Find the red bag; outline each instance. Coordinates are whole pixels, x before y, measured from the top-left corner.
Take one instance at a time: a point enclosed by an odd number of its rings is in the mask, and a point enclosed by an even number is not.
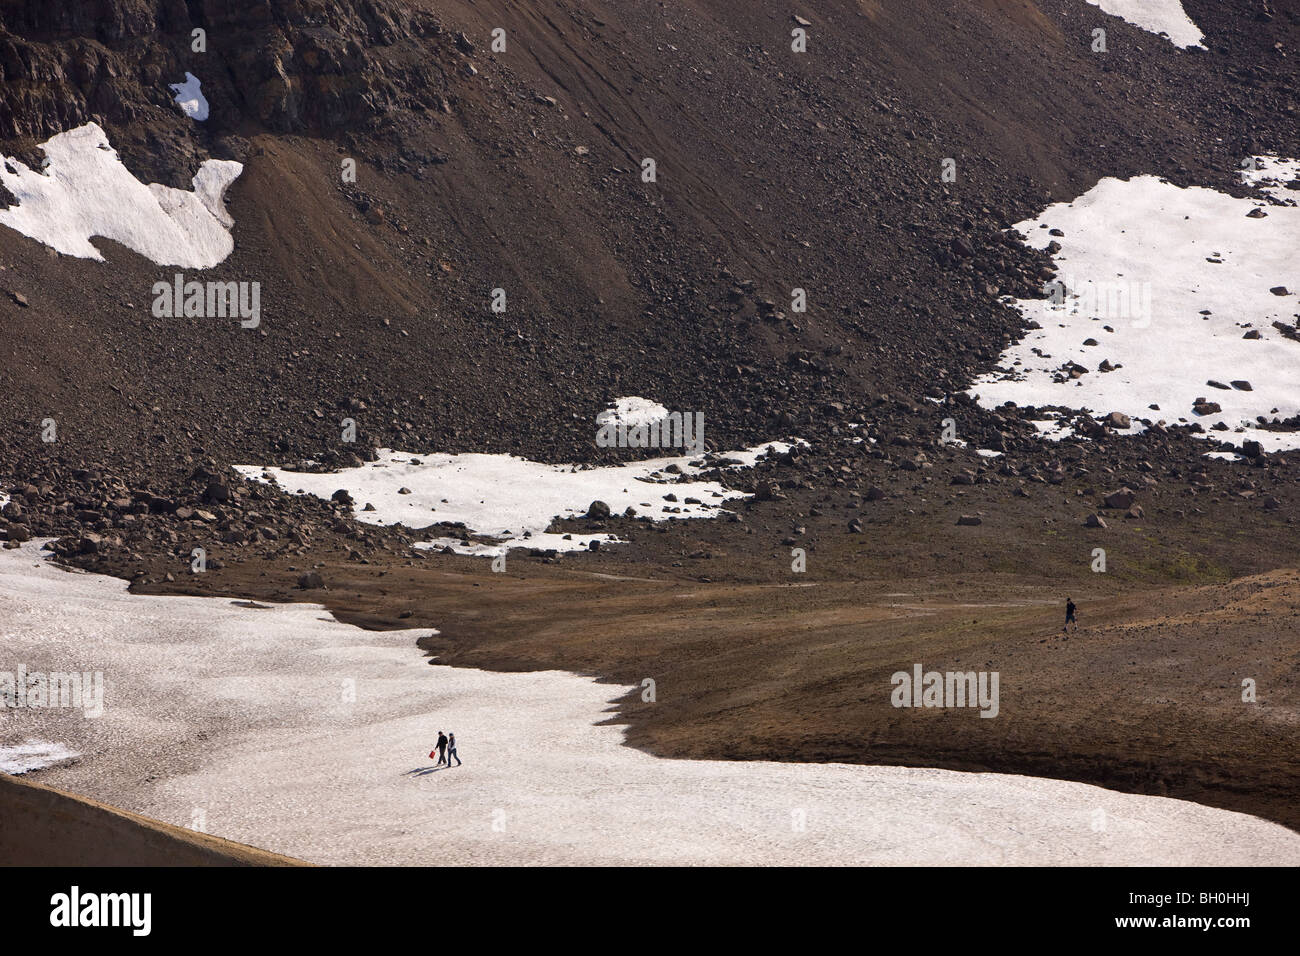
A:
[[[431,750],[429,754],[429,758],[432,759],[436,757],[436,748],[435,750]]]

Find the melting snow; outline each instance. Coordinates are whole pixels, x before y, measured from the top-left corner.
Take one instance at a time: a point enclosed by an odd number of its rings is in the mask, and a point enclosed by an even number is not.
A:
[[[36,740],[25,741],[8,745],[0,744],[0,773],[18,775],[56,765],[79,755],[62,744]]]
[[[676,479],[700,473],[704,460],[689,456],[660,458],[602,467],[547,464],[503,454],[413,454],[383,449],[376,462],[332,473],[308,473],[256,466],[236,466],[248,478],[274,481],[287,491],[312,494],[328,499],[339,489],[346,489],[354,499],[356,519],[375,524],[401,523],[416,530],[438,522],[463,522],[470,532],[500,540],[505,546],[566,550],[585,549],[593,538],[603,541],[617,540],[608,535],[575,535],[566,542],[561,534],[545,534],[554,517],[580,517],[596,499],[605,502],[616,516],[630,507],[652,519],[716,517],[725,501],[748,496],[714,481]],[[770,449],[782,454],[791,447],[787,442],[773,442],[744,451],[726,453],[713,460],[732,463],[727,467],[750,467]],[[427,547],[450,546],[465,553],[486,556],[500,554],[501,547],[463,547],[455,539],[439,538]],[[680,469],[680,475],[665,470],[674,465]],[[666,494],[676,495],[676,501],[664,501]],[[687,497],[699,499],[699,503],[685,503]],[[362,510],[368,502],[375,510]]]
[[[633,396],[616,399],[609,409],[597,415],[597,425],[608,422],[612,424],[624,423],[631,427],[646,425],[662,420],[669,414],[669,410],[663,405],[641,397]]]
[[[104,261],[90,239],[99,236],[116,241],[159,264],[211,269],[233,251],[232,220],[224,209],[224,191],[243,171],[240,162],[207,159],[200,167],[189,192],[157,184],[146,185],[129,173],[98,124],[88,124],[55,136],[42,146],[48,163],[42,171],[33,171],[16,159],[0,157],[0,181],[17,199],[17,205],[0,211],[0,222],[67,255]]]
[[[209,105],[201,90],[201,81],[187,71],[184,82],[170,85],[171,90],[176,94],[175,99],[187,116],[199,122],[206,121],[209,115]]]
[[[1089,3],[1140,28],[1166,37],[1179,48],[1202,47],[1203,35],[1201,31],[1184,10],[1181,0],[1088,0]]]
[[[1300,447],[1300,433],[1268,431],[1254,427],[1256,416],[1286,418],[1300,412],[1300,343],[1273,326],[1296,329],[1300,283],[1300,192],[1285,185],[1300,172],[1300,162],[1267,157],[1242,175],[1261,192],[1260,198],[1237,199],[1207,187],[1182,188],[1150,175],[1125,181],[1107,177],[1074,202],[1049,206],[1038,219],[1016,224],[1034,249],[1059,242],[1053,261],[1071,295],[1065,301],[1019,300],[1013,304],[1040,325],[1000,356],[1002,371],[978,379],[972,387],[986,408],[1005,403],[1087,409],[1099,416],[1118,410],[1133,418],[1132,431],[1145,427],[1137,420],[1202,423],[1208,437],[1257,440],[1268,450]],[[1034,423],[1050,438],[1063,433],[1054,422]],[[1192,407],[1197,397],[1222,406],[1220,412]],[[1072,363],[1089,371],[1074,379],[1065,372]],[[1219,421],[1236,431],[1209,431]],[[1258,208],[1263,218],[1247,216]],[[1115,370],[1100,370],[1106,360]]]
[[[1186,801],[1119,793],[1078,783],[1009,775],[837,764],[659,759],[624,745],[622,728],[605,723],[611,699],[634,690],[560,672],[496,673],[429,665],[408,631],[367,631],[337,622],[317,604],[289,604],[253,609],[228,599],[132,596],[123,581],[104,576],[66,573],[47,563],[30,544],[0,554],[0,614],[9,653],[36,666],[99,670],[105,674],[105,712],[97,721],[55,710],[23,715],[87,753],[77,765],[43,770],[42,782],[188,828],[202,809],[207,832],[319,863],[347,865],[588,864],[834,864],[1295,865],[1300,862],[1300,836],[1271,822]],[[435,772],[427,755],[439,729],[455,732],[464,766]]]

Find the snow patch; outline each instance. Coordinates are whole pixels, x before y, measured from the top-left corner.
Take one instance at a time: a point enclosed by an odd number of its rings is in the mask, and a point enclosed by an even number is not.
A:
[[[229,230],[233,223],[224,207],[224,192],[244,170],[238,161],[205,160],[193,180],[194,191],[185,191],[158,184],[145,185],[129,173],[98,124],[91,123],[54,136],[42,146],[48,161],[43,171],[33,171],[17,160],[0,156],[0,182],[17,198],[17,205],[0,210],[1,223],[66,255],[103,261],[103,256],[90,240],[97,236],[116,241],[159,264],[202,269],[216,266],[232,253],[234,242]]]
[[[1142,420],[1202,424],[1204,437],[1259,441],[1267,451],[1300,447],[1300,434],[1255,428],[1257,416],[1287,418],[1300,412],[1300,341],[1273,326],[1296,330],[1300,281],[1300,192],[1290,187],[1298,168],[1296,161],[1263,156],[1242,176],[1272,199],[1239,199],[1206,187],[1181,188],[1151,175],[1125,181],[1107,177],[1074,202],[1051,205],[1038,218],[1015,225],[1034,249],[1060,243],[1053,259],[1068,288],[1083,283],[1065,303],[1044,299],[1013,301],[1014,306],[1039,325],[1000,356],[1000,370],[977,380],[970,389],[990,409],[1010,400],[1021,406],[1053,406],[1088,410],[1098,416],[1120,411],[1132,418],[1131,433],[1147,426]],[[1048,439],[1070,433],[1057,422],[1035,423]],[[1070,378],[1071,366],[1087,368],[1086,373]],[[1213,405],[1193,406],[1197,398],[1204,398]],[[1209,430],[1220,422],[1230,431]]]
[[[0,743],[0,774],[19,775],[56,765],[80,755],[61,744],[37,740],[27,740],[23,742],[6,745]]]
[[[239,465],[236,470],[250,479],[276,482],[284,490],[328,499],[340,488],[352,495],[356,520],[383,525],[399,523],[416,530],[441,522],[465,524],[468,533],[493,538],[507,548],[532,547],[562,551],[587,549],[591,540],[615,542],[613,535],[573,535],[570,540],[546,530],[556,517],[581,517],[595,500],[606,502],[615,516],[630,508],[652,519],[717,517],[724,502],[749,496],[712,480],[677,480],[699,474],[708,465],[736,468],[752,467],[764,454],[788,452],[790,443],[774,442],[704,460],[687,456],[659,458],[601,467],[545,464],[505,454],[414,454],[381,449],[378,461],[331,473],[294,472],[279,468]],[[459,540],[440,537],[424,546],[440,548],[450,546],[461,553],[494,556],[502,552],[500,546],[463,546]],[[666,470],[674,465],[680,473]]]
[[[1103,12],[1120,18],[1146,31],[1164,36],[1179,48],[1203,47],[1204,35],[1183,9],[1181,0],[1087,0],[1091,5],[1099,7]]]
[[[209,114],[209,105],[201,90],[201,81],[192,74],[186,71],[184,83],[170,84],[170,88],[175,94],[175,99],[185,114],[195,120],[200,122],[207,121]]]
[[[651,424],[663,420],[670,412],[665,406],[651,400],[635,396],[618,398],[609,408],[597,415],[597,425],[622,423],[632,427]]]

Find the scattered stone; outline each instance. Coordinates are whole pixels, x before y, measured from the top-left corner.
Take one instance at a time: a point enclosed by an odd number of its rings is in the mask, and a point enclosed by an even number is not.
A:
[[[1085,526],[1089,528],[1096,528],[1105,529],[1108,527],[1104,520],[1100,515],[1093,513],[1088,516],[1085,522]]]
[[[964,514],[959,517],[956,523],[959,526],[978,526],[982,524],[982,518],[977,515],[968,515]]]
[[[586,517],[595,520],[604,520],[610,518],[611,514],[611,510],[609,505],[603,501],[599,500],[593,500],[589,506]]]
[[[300,575],[297,582],[297,587],[304,590],[323,589],[325,586],[323,579],[319,572],[313,571]]]

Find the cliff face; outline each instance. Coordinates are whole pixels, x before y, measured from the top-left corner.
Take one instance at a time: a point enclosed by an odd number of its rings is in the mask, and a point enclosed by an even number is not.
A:
[[[439,59],[441,27],[433,16],[387,0],[316,2],[273,0],[252,4],[228,0],[102,0],[92,3],[53,4],[32,0],[1,0],[0,13],[0,142],[12,152],[91,120],[105,127],[130,161],[170,182],[183,177],[180,166],[192,165],[195,138],[205,137],[219,154],[218,140],[232,134],[246,136],[262,131],[325,134],[366,127],[394,111],[435,107],[441,104],[446,87]],[[213,111],[199,128],[178,109],[168,85],[182,81],[187,71],[199,78]],[[200,43],[194,30],[205,31]]]

